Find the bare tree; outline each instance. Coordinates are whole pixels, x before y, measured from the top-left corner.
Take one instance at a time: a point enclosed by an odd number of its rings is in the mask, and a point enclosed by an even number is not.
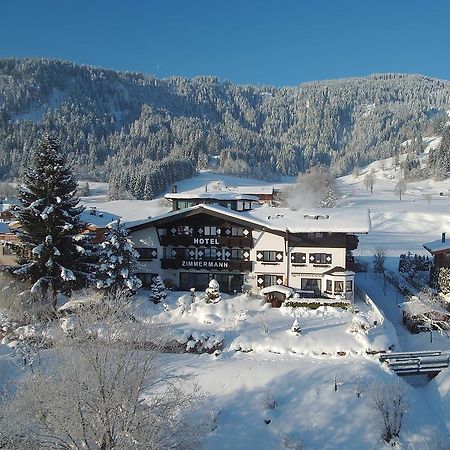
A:
[[[377,413],[380,424],[382,437],[386,442],[390,442],[394,437],[398,437],[401,430],[404,417],[407,413],[409,408],[409,404],[406,393],[404,382],[398,378],[394,381],[383,383],[379,381],[372,384],[369,389],[369,395],[370,403]]]
[[[402,199],[402,194],[403,196],[407,188],[407,184],[405,179],[403,178],[399,180],[394,187],[394,193],[398,195],[400,202]]]
[[[8,198],[15,197],[17,194],[16,188],[11,183],[5,182],[0,182],[0,197],[3,198]]]
[[[376,177],[375,174],[373,170],[371,170],[364,178],[364,184],[368,191],[369,189],[370,193],[374,193],[373,192],[374,185],[376,181]]]
[[[387,284],[386,269],[385,265],[386,257],[386,253],[387,255],[386,249],[379,247],[373,250],[373,262],[374,272],[376,273],[380,273],[383,277],[384,284],[383,285],[383,289],[385,295],[386,293],[386,282]]]
[[[427,193],[422,195],[425,201],[426,200],[428,204],[429,205],[430,205],[432,200],[432,195],[431,193]]]
[[[182,389],[182,379],[174,376],[162,367],[158,357],[157,342],[159,333],[139,325],[135,320],[131,322],[129,298],[116,296],[103,302],[91,302],[81,306],[78,312],[66,320],[64,329],[67,336],[51,353],[51,362],[46,368],[22,378],[15,386],[15,393],[5,398],[0,419],[0,440],[8,448],[34,448],[107,450],[118,449],[181,449],[196,448],[205,429],[205,423],[189,421],[188,413],[198,400],[194,387],[190,393]]]

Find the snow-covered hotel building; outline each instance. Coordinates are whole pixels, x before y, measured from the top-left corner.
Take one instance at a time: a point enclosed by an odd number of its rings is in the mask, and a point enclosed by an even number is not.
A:
[[[153,277],[158,274],[168,283],[181,290],[188,290],[193,287],[203,291],[211,278],[218,280],[222,292],[249,290],[256,293],[261,288],[274,285],[282,285],[305,291],[314,291],[317,296],[334,297],[340,295],[352,299],[354,290],[354,274],[351,270],[349,254],[358,246],[357,234],[369,233],[370,225],[368,210],[355,208],[341,208],[293,211],[289,209],[270,206],[260,196],[232,191],[206,192],[199,193],[173,193],[165,196],[172,202],[173,211],[155,217],[127,224],[134,245],[140,255],[138,273],[145,286],[149,286]]]

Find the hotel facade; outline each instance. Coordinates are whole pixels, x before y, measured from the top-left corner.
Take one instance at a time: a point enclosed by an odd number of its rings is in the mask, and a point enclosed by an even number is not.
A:
[[[173,210],[163,215],[127,224],[133,244],[140,256],[137,272],[145,287],[149,287],[154,277],[158,275],[168,284],[179,290],[204,290],[212,278],[218,281],[222,292],[232,293],[246,291],[258,293],[260,289],[270,286],[287,286],[299,291],[311,293],[318,297],[354,299],[354,276],[351,252],[357,248],[359,234],[369,233],[370,223],[368,210],[355,208],[340,208],[293,211],[264,204],[258,196],[233,192],[205,192],[201,194],[173,193],[166,196],[172,203]]]

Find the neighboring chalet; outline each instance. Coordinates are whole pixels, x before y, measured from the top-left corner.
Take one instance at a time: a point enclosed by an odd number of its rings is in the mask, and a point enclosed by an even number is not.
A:
[[[354,274],[348,265],[349,255],[357,246],[358,240],[356,234],[367,234],[371,226],[367,209],[341,208],[298,211],[262,205],[256,195],[222,190],[218,193],[205,191],[204,195],[174,192],[165,196],[173,202],[173,211],[159,216],[126,224],[135,248],[140,253],[138,273],[145,287],[149,287],[154,276],[159,275],[169,284],[181,290],[197,289],[204,291],[212,277],[219,282],[221,291],[229,293],[247,291],[258,292],[262,288],[274,285],[283,285],[302,291],[312,292],[317,296],[354,298]]]
[[[108,224],[119,219],[119,216],[101,211],[99,211],[94,207],[88,207],[80,214],[80,219],[87,224],[86,230],[95,234],[94,242],[102,242]],[[15,221],[13,216],[13,221],[7,222],[0,222],[0,265],[13,265],[17,264],[16,256],[10,249],[8,244],[13,243],[18,243],[19,241],[15,231],[20,227],[19,223]]]
[[[446,239],[446,233],[442,233],[441,239],[430,242],[423,244],[423,247],[428,251],[434,256],[434,262],[437,268],[443,268],[441,267],[450,268],[450,239],[448,242]]]

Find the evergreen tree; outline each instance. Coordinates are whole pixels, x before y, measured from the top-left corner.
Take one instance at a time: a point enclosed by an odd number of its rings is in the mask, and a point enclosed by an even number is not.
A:
[[[219,292],[220,287],[218,282],[214,279],[212,279],[209,283],[208,287],[205,291],[206,295],[206,302],[209,303],[217,303],[222,300],[221,299],[220,290]]]
[[[132,274],[137,264],[138,252],[132,248],[132,244],[128,236],[128,230],[121,224],[120,220],[109,225],[104,240],[100,245],[101,248],[99,260],[99,266],[96,285],[98,289],[106,290],[110,292],[118,290],[130,291],[133,292],[140,288],[142,284],[138,277]]]
[[[60,153],[58,144],[54,138],[46,133],[41,140],[40,147],[35,153],[32,167],[25,170],[18,191],[21,204],[16,211],[20,227],[17,233],[21,243],[15,248],[20,257],[19,261],[21,266],[12,273],[21,279],[33,283],[32,291],[47,292],[51,295],[53,306],[56,306],[56,292],[69,293],[72,289],[88,286],[92,279],[91,273],[95,272],[90,235],[81,233],[86,229],[79,217],[84,208],[77,206],[79,201],[76,196],[77,184],[71,170]]]
[[[158,276],[153,279],[153,283],[151,285],[152,295],[151,293],[151,298],[154,303],[159,303],[165,299],[167,295],[165,288],[165,286],[160,276]]]

